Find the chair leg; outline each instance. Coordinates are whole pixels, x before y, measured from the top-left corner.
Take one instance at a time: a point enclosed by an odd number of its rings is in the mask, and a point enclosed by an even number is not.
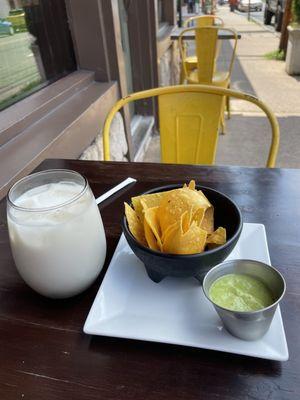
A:
[[[220,122],[221,134],[224,135],[226,134],[226,129],[225,118],[224,109],[222,109]]]
[[[185,76],[183,68],[183,66],[181,66],[180,77],[180,84],[184,84],[185,80]]]
[[[226,97],[226,105],[227,115],[227,119],[230,119],[231,117],[230,101],[230,97]],[[227,88],[230,89],[230,81]]]
[[[228,95],[226,98],[226,102],[227,118],[230,119],[231,117],[230,102],[230,98]]]
[[[223,97],[221,113],[220,124],[220,133],[224,135],[226,134],[226,129],[225,116],[225,112],[226,102],[227,98],[225,96]]]

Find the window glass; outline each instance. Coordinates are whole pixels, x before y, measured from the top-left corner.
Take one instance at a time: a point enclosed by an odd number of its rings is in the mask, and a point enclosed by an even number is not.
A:
[[[40,88],[75,70],[76,66],[72,42],[67,19],[65,4],[63,0],[0,0],[0,110],[25,97]]]
[[[163,11],[163,7],[162,0],[157,0],[157,12],[158,22],[159,24],[164,21]]]
[[[166,20],[165,16],[165,12],[164,8],[166,5],[167,4],[163,2],[163,0],[157,0],[156,11],[157,9],[156,21],[157,19],[157,36],[160,37],[164,35],[168,28],[168,23]]]

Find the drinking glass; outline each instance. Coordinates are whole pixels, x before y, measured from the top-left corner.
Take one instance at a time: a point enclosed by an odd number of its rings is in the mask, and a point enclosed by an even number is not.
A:
[[[93,194],[86,179],[77,172],[69,170],[48,170],[27,176],[16,183],[9,191],[7,202],[7,216],[10,242],[13,256],[17,269],[24,280],[32,289],[45,296],[53,298],[64,298],[73,296],[83,291],[96,279],[104,264],[106,253],[106,239],[101,216]]]

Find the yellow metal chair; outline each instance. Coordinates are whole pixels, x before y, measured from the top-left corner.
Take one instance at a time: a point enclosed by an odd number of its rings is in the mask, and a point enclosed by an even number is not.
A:
[[[191,17],[185,20],[183,24],[183,27],[187,28],[191,26],[191,23],[194,23],[196,27],[217,26],[221,27],[225,26],[223,20],[219,17],[212,15],[204,15],[200,16],[197,16]],[[188,44],[186,42],[183,47],[184,47],[184,62],[182,57],[182,60],[185,64],[186,70],[191,72],[193,70],[198,67],[197,66],[197,54],[188,56],[187,53]],[[183,83],[184,75],[183,71],[183,67],[182,65],[181,72],[181,83]]]
[[[130,102],[151,97],[158,97],[161,152],[161,160],[165,163],[200,164],[214,164],[218,139],[218,128],[221,116],[224,96],[245,100],[257,105],[268,117],[272,130],[272,138],[266,167],[274,167],[276,160],[279,144],[279,128],[277,120],[273,113],[265,104],[255,97],[247,94],[220,87],[201,85],[196,85],[182,85],[156,88],[131,94],[119,100],[113,107],[108,115],[104,126],[103,137],[104,160],[110,160],[110,127],[114,116],[122,107]]]
[[[217,16],[211,15],[202,15],[200,16],[194,16],[187,19],[183,22],[183,27],[190,27],[191,22],[195,23],[195,27],[213,26],[212,25],[224,26],[224,22],[223,19]]]
[[[197,67],[190,73],[185,67],[185,63],[183,63],[184,78],[186,79],[188,83],[211,84],[215,84],[218,86],[227,87],[232,71],[237,46],[238,36],[235,30],[230,28],[221,28],[223,32],[226,32],[232,35],[234,41],[229,64],[228,70],[219,72],[215,70],[217,62],[216,55],[218,43],[218,35],[220,28],[211,25],[210,27],[188,28],[182,31],[179,36],[179,47],[183,61],[185,56],[183,43],[184,39],[184,34],[188,32],[194,32],[196,45]]]
[[[211,26],[210,27],[190,28],[183,30],[179,36],[179,48],[181,53],[183,69],[183,78],[189,83],[195,83],[219,86],[225,88],[230,88],[230,79],[234,63],[238,38],[238,36],[235,30],[228,28],[221,28],[223,32],[227,32],[232,35],[234,41],[229,64],[227,71],[217,71],[218,38],[220,27]],[[185,49],[183,41],[183,37],[186,32],[194,32],[196,45],[197,66],[194,70],[190,71],[187,68],[184,60],[185,54]],[[224,112],[222,112],[221,124],[222,132],[225,133],[225,123]],[[226,106],[228,114],[228,118],[230,118],[230,105],[229,98],[226,98]]]

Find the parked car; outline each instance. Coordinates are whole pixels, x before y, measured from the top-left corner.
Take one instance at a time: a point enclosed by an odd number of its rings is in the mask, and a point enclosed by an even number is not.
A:
[[[281,31],[283,17],[284,13],[285,5],[285,0],[266,0],[266,2],[264,14],[264,24],[266,25],[270,25],[271,23],[272,17],[275,16],[275,22],[274,26],[276,31]]]
[[[14,30],[11,22],[7,21],[3,19],[0,19],[0,35],[12,35],[14,34]]]
[[[250,11],[262,11],[263,5],[262,0],[240,0],[238,4],[237,9],[242,12],[248,12],[250,6]]]

